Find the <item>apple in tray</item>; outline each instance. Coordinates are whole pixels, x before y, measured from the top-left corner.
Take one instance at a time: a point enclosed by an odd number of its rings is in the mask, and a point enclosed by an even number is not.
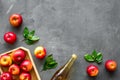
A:
[[[20,69],[18,65],[17,64],[13,64],[9,67],[8,71],[13,75],[18,75],[20,73]]]
[[[10,56],[11,55],[5,54],[3,55],[1,55],[0,58],[0,65],[6,67],[11,65],[12,64],[12,60]]]
[[[24,50],[20,49],[13,51],[11,55],[13,61],[17,63],[18,63],[22,62],[25,58],[26,56],[26,52]]]
[[[23,71],[27,72],[32,70],[32,64],[30,60],[25,60],[20,64],[20,67]]]
[[[31,74],[30,73],[22,72],[19,76],[19,80],[31,80]]]
[[[0,80],[13,80],[12,75],[8,72],[3,72],[0,76]]]

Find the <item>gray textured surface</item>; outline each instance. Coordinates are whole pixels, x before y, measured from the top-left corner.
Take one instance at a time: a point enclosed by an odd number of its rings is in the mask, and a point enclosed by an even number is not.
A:
[[[72,74],[70,80],[107,80],[105,79],[112,80],[120,80],[120,67],[119,69],[120,63],[120,59],[119,61],[120,53],[120,4],[120,0],[0,0],[0,43],[1,41],[0,47],[0,51],[1,53],[20,46],[23,46],[29,49],[33,55],[34,48],[40,45],[43,45],[47,50],[47,54],[51,54],[52,53],[59,64],[57,68],[52,70],[44,71],[46,72],[41,72],[42,66],[44,61],[39,60],[34,57],[36,56],[33,56],[36,65],[40,75],[41,75],[42,80],[49,80],[57,69],[64,64],[65,64],[66,60],[68,60],[72,53],[76,53],[78,56],[78,58],[74,65],[72,70]],[[95,78],[91,78],[87,76],[85,71],[87,66],[89,63],[85,61],[83,57],[85,53],[89,53],[94,49],[95,49],[102,52],[104,56],[104,61],[101,65],[98,65],[100,70],[100,71],[99,75]],[[30,46],[21,41],[23,38],[22,33],[25,26],[27,26],[31,29],[35,29],[37,35],[42,39],[37,43],[35,44]],[[9,23],[8,18],[12,13],[20,13],[23,17],[24,22],[20,29],[16,29],[11,27]],[[7,31],[13,31],[18,35],[18,39],[16,43],[13,45],[9,45],[5,43],[3,39],[3,34]],[[113,59],[117,61],[118,63],[118,68],[116,72],[112,74],[108,73],[104,68],[104,62],[108,59]]]

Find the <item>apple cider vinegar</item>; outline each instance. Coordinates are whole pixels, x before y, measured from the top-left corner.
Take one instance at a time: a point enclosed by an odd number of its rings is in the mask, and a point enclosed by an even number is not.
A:
[[[51,79],[52,80],[68,80],[69,73],[71,68],[73,64],[77,58],[77,55],[75,54],[74,53],[70,59],[69,59],[67,63],[58,70],[57,70]]]

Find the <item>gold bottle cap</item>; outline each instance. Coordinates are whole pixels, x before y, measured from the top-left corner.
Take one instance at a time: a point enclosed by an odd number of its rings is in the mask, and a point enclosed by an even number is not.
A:
[[[72,58],[77,59],[77,55],[76,54],[72,54]]]

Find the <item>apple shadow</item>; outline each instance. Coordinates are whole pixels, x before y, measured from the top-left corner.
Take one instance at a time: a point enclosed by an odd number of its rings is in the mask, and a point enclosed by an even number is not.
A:
[[[116,73],[117,70],[112,72],[108,71],[105,69],[104,70],[108,75],[110,77],[114,77]]]
[[[14,48],[15,46],[15,44],[9,44],[5,42],[4,45],[6,49],[10,50]]]
[[[14,32],[19,33],[22,29],[24,27],[22,23],[19,27],[13,27],[9,22],[8,26],[10,31],[16,31]]]
[[[97,76],[93,77],[87,76],[89,79],[90,80],[96,80],[97,78]]]

